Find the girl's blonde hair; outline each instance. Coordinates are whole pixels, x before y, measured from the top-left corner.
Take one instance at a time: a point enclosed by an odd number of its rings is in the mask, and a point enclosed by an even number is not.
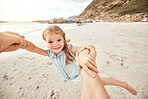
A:
[[[67,65],[68,63],[69,65],[69,61],[73,62],[75,60],[76,61],[74,57],[70,52],[68,48],[67,42],[65,36],[65,34],[61,28],[56,25],[51,25],[53,26],[48,26],[43,32],[42,37],[45,41],[46,39],[47,34],[45,33],[55,34],[59,34],[63,36],[64,41],[64,45],[63,49],[65,53],[66,57],[65,60]]]

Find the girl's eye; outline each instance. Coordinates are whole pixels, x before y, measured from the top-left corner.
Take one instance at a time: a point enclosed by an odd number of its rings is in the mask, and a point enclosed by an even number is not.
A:
[[[52,41],[47,42],[50,43],[52,43]]]
[[[61,40],[62,39],[57,40],[60,42]]]

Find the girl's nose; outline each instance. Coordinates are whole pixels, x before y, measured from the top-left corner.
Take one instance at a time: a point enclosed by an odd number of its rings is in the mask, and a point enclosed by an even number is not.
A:
[[[57,46],[58,45],[57,42],[54,42],[53,46]]]

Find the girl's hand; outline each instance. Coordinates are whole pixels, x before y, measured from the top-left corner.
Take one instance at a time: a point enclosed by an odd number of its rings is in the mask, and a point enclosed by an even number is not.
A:
[[[95,58],[93,57],[89,54],[89,50],[86,49],[84,50],[77,54],[79,54],[77,57],[77,62],[79,71],[81,71],[81,68],[85,68],[84,69],[88,74],[89,75],[92,77],[96,77],[95,76],[90,70],[90,69],[97,73],[98,73],[97,67],[95,62]]]
[[[35,46],[34,44],[27,40],[23,38],[19,40],[21,41],[19,42],[21,42],[19,46],[19,48],[28,50],[32,50]]]

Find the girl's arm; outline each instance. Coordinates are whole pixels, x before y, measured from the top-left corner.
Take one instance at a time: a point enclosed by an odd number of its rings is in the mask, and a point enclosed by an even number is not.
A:
[[[47,52],[48,54],[47,50],[42,49],[36,46],[31,42],[22,38],[20,41],[21,41],[21,45],[20,43],[19,48],[25,49],[31,52],[32,52],[46,56],[47,56]]]

